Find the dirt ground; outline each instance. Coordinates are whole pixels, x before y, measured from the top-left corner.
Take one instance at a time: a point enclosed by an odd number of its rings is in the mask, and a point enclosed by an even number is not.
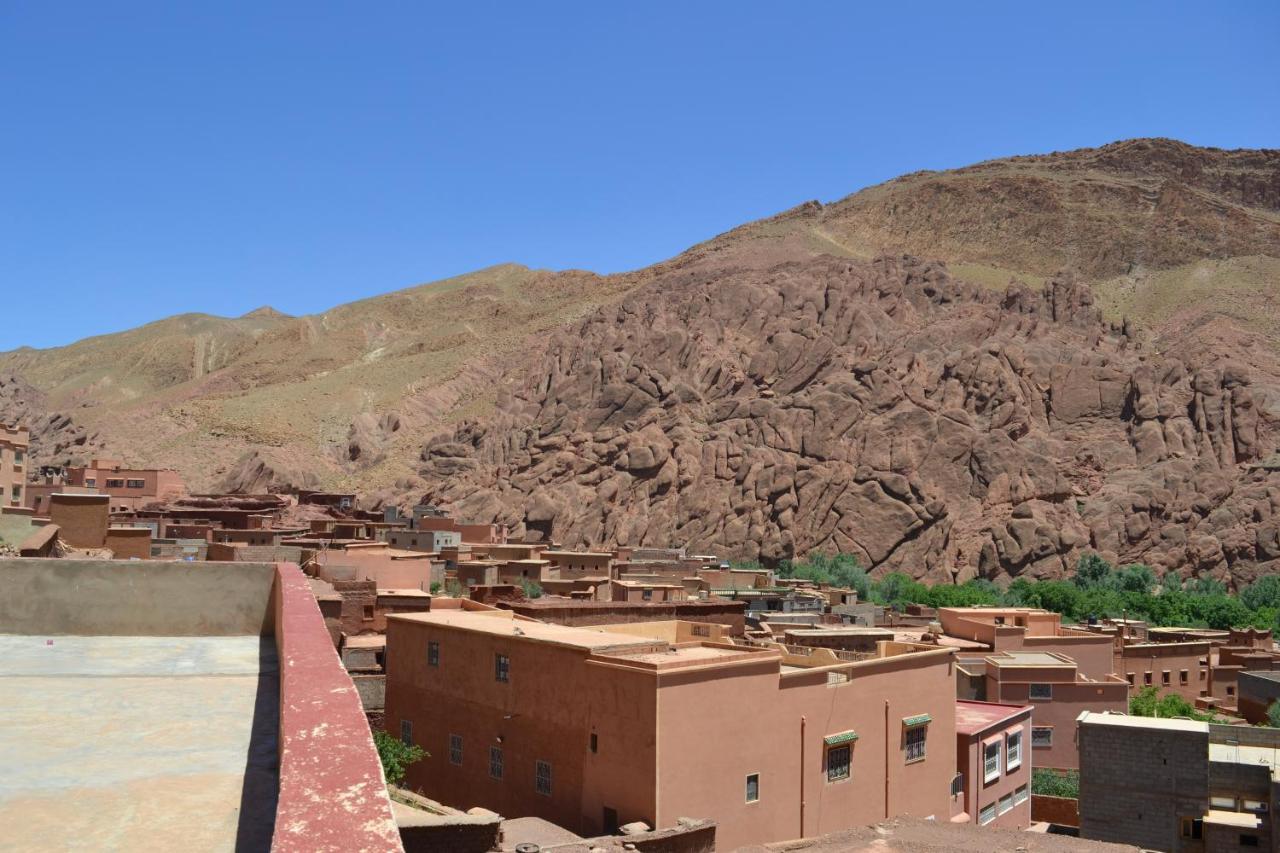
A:
[[[896,819],[868,827],[850,830],[813,839],[739,848],[738,853],[781,853],[785,851],[803,851],[809,853],[885,853],[892,850],[907,853],[943,853],[947,851],[972,851],[976,853],[991,853],[1009,851],[1013,853],[1137,853],[1140,848],[1035,832],[979,828],[972,825],[913,819]]]

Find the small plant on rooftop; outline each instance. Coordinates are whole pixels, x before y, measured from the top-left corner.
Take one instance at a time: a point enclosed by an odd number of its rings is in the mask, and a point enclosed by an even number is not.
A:
[[[542,587],[536,582],[525,578],[521,580],[521,587],[527,599],[536,599],[541,597],[543,593]]]
[[[427,753],[418,745],[406,745],[398,738],[384,731],[374,730],[373,737],[387,783],[391,785],[398,785],[403,781],[409,766],[425,757]]]
[[[443,585],[439,582],[432,582],[430,586],[430,593],[434,595],[439,594],[441,590]]]

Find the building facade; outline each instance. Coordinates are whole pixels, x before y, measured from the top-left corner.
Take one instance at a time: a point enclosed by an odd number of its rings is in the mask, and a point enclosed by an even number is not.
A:
[[[0,423],[0,506],[23,506],[29,444],[29,434],[27,429],[19,426],[10,426]]]
[[[713,625],[655,623],[588,629],[521,620],[508,611],[471,612],[434,601],[431,613],[388,617],[386,715],[388,728],[431,754],[410,768],[406,784],[436,799],[511,814],[539,816],[585,835],[599,835],[634,820],[665,827],[684,815],[711,818],[719,824],[717,843],[724,848],[833,832],[903,813],[949,819],[955,763],[954,675],[950,650],[886,642],[872,655],[738,645],[708,640]]]
[[[956,700],[957,777],[952,786],[952,795],[961,797],[968,820],[981,826],[1024,830],[1031,822],[1030,792],[1032,761],[1030,746],[1032,723],[1032,708],[1028,706]]]

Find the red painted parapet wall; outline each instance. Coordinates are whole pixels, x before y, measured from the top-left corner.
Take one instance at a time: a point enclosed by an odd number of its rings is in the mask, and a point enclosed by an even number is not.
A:
[[[295,564],[278,564],[273,592],[274,633],[279,659],[281,700],[279,798],[272,849],[278,853],[316,853],[320,851],[403,851],[380,764],[356,689],[338,658],[306,578]]]

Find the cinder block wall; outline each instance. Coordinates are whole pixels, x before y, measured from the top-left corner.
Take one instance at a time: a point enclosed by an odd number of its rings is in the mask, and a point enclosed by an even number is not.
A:
[[[1128,844],[1175,853],[1181,849],[1179,817],[1203,815],[1208,804],[1208,730],[1195,731],[1081,723],[1078,730],[1080,765],[1080,835],[1084,838]]]

